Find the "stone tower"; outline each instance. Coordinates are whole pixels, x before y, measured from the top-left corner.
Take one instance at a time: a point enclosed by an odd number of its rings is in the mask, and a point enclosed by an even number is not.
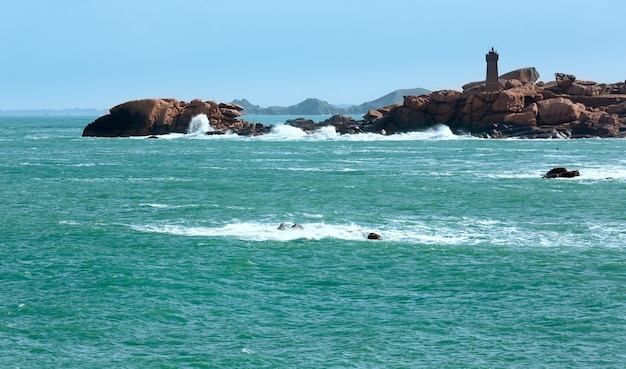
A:
[[[499,91],[500,88],[499,83],[498,64],[497,66],[498,60],[498,56],[497,52],[495,52],[493,46],[490,52],[486,56],[487,67],[486,74],[486,91]]]

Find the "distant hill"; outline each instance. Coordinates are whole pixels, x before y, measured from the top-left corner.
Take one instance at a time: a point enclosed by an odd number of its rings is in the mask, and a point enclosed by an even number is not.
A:
[[[351,108],[358,110],[357,114],[361,113],[365,113],[369,110],[374,110],[386,106],[395,104],[399,104],[403,103],[403,97],[407,95],[413,95],[418,96],[424,94],[430,94],[431,91],[423,88],[415,88],[413,89],[400,89],[392,92],[384,96],[372,101],[366,102],[362,104],[357,107]]]
[[[377,109],[386,106],[396,104],[402,104],[404,95],[419,95],[431,93],[428,89],[421,88],[413,89],[399,89],[377,99],[363,103],[357,106],[339,106],[333,105],[325,101],[313,98],[309,98],[295,105],[285,107],[277,106],[263,107],[253,104],[245,99],[231,101],[237,104],[244,108],[244,113],[248,115],[322,115],[345,114],[354,115],[365,114],[368,110]]]
[[[286,107],[276,106],[272,106],[265,108],[261,107],[258,105],[254,105],[245,99],[241,100],[234,100],[233,103],[240,105],[244,108],[244,113],[250,115],[326,115],[337,114],[344,109],[342,109],[328,103],[328,102],[313,98],[309,98],[298,104]]]

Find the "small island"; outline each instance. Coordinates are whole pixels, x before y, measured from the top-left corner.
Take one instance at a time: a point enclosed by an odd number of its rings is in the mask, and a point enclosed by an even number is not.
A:
[[[421,95],[406,95],[401,103],[368,110],[360,121],[344,115],[335,115],[323,122],[315,122],[305,119],[290,120],[285,123],[309,132],[332,125],[339,134],[374,133],[387,135],[425,130],[441,124],[446,125],[456,134],[466,134],[484,138],[587,138],[591,137],[614,138],[626,138],[626,82],[604,83],[578,80],[574,75],[556,72],[554,80],[547,82],[539,81],[539,74],[534,67],[522,68],[499,76],[497,65],[499,56],[493,48],[486,54],[487,70],[485,81],[469,82],[462,87],[463,91],[441,90]],[[102,137],[152,136],[170,133],[188,133],[192,117],[202,114],[207,116],[213,129],[209,134],[231,133],[241,135],[254,136],[269,133],[272,126],[242,120],[244,108],[238,104],[196,100],[186,102],[171,98],[134,100],[123,103],[110,109],[109,114],[103,116],[86,126],[82,135]]]

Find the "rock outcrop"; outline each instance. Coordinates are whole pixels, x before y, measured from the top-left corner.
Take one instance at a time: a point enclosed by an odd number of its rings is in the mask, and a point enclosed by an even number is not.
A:
[[[212,128],[220,133],[228,131],[242,135],[257,135],[267,133],[270,127],[257,123],[251,123],[239,119],[243,108],[235,104],[219,103],[212,101],[202,101],[198,99],[189,102],[179,101],[175,99],[145,99],[129,101],[111,108],[109,113],[97,119],[84,128],[83,136],[115,137],[134,136],[151,136],[172,133],[188,133],[189,125],[193,117],[202,114],[208,116]]]
[[[418,96],[405,95],[403,103],[371,109],[358,121],[348,116],[336,115],[325,121],[318,123],[303,118],[285,122],[309,133],[330,124],[341,134],[368,132],[388,134],[425,130],[437,125],[444,124],[457,134],[467,134],[488,138],[557,138],[622,137],[626,136],[626,83],[601,84],[591,81],[581,81],[571,74],[555,73],[555,80],[548,82],[537,82],[540,74],[533,68],[523,68],[499,76],[499,91],[486,91],[485,82],[473,82],[463,86],[463,91],[441,90]],[[259,135],[269,132],[271,128],[259,123],[251,123],[241,119],[243,107],[239,105],[197,100],[188,103],[174,99],[146,99],[126,102],[111,109],[109,114],[99,118],[84,129],[83,136],[150,136],[171,133],[186,133],[192,117],[203,113],[207,116],[213,129],[218,133],[230,132],[241,135]]]
[[[561,167],[557,167],[552,169],[546,173],[543,177],[544,178],[571,178],[575,177],[580,176],[580,172],[577,170],[569,170],[565,168]]]
[[[368,233],[366,238],[370,240],[383,240],[382,236],[381,235],[374,232],[369,232],[371,233]]]
[[[329,118],[321,122],[314,122],[313,120],[302,118],[287,120],[284,124],[298,128],[308,133],[311,133],[323,127],[329,126],[333,126],[338,134],[354,134],[363,132],[361,128],[363,121],[355,121],[351,116],[338,115],[334,115]],[[382,113],[378,116],[382,117]]]
[[[590,81],[579,81],[571,74],[555,73],[555,80],[547,83],[535,81],[540,77],[535,68],[524,68],[499,76],[500,91],[485,91],[485,82],[472,82],[463,86],[463,92],[450,90],[434,91],[427,95],[405,97],[403,105],[386,107],[370,112],[364,116],[365,123],[360,125],[361,131],[380,132],[387,134],[424,130],[439,124],[446,124],[457,134],[470,134],[481,137],[496,138],[516,137],[523,138],[573,138],[596,137],[625,137],[626,128],[626,95],[621,94],[626,90],[626,82],[606,85]]]

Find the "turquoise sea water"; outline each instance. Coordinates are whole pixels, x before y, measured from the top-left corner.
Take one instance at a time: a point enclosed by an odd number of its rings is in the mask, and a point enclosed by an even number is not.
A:
[[[337,136],[330,130],[307,136],[285,126],[264,137],[176,135],[154,139],[132,138],[81,138],[82,128],[94,118],[49,117],[27,118],[1,117],[0,131],[0,368],[518,368],[541,367],[620,368],[626,361],[626,139],[560,140],[485,140],[452,136],[444,127],[430,132],[385,137],[374,135]],[[579,178],[548,180],[540,176],[556,165],[581,170]],[[281,222],[302,224],[304,230],[276,230]],[[252,121],[281,122],[285,117],[253,117]],[[382,234],[383,241],[365,240],[367,231]]]

